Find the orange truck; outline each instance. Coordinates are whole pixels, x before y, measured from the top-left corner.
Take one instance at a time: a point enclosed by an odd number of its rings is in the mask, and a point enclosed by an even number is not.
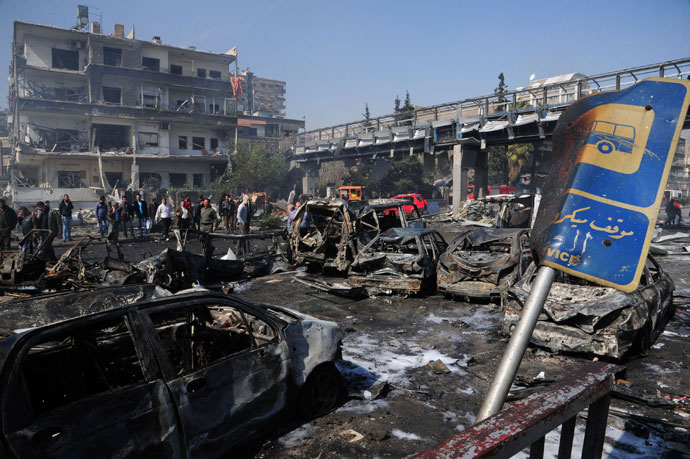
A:
[[[364,199],[364,191],[363,187],[359,186],[340,186],[339,189],[338,197],[345,201],[360,201]]]

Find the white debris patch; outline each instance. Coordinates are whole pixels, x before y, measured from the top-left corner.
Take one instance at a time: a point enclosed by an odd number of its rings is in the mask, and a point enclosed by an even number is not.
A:
[[[423,440],[421,437],[415,434],[405,432],[399,429],[392,429],[391,434],[392,435],[397,438],[400,439],[412,441],[419,441]]]
[[[453,374],[464,375],[465,373],[457,364],[464,365],[467,356],[463,355],[461,359],[448,356],[434,349],[423,349],[413,343],[407,343],[412,347],[417,347],[420,352],[406,353],[400,348],[382,346],[382,340],[377,340],[368,335],[362,335],[346,339],[343,348],[343,360],[348,360],[374,375],[376,381],[403,382],[405,372],[411,369],[423,367],[433,361],[441,360]]]
[[[341,413],[345,412],[359,414],[369,414],[380,409],[390,409],[390,403],[384,400],[378,399],[369,401],[353,400],[349,401],[337,410],[336,413]]]

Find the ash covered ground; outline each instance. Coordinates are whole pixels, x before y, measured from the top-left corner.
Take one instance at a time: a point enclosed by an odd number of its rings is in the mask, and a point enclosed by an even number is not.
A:
[[[499,305],[487,303],[466,303],[431,294],[416,297],[378,296],[355,301],[312,289],[296,281],[296,277],[320,277],[332,282],[345,282],[344,278],[317,275],[298,270],[243,281],[234,292],[247,300],[284,305],[299,311],[336,321],[346,333],[343,345],[343,360],[340,366],[349,396],[340,407],[326,416],[310,421],[294,419],[275,424],[272,431],[242,448],[233,456],[262,458],[293,457],[403,457],[424,451],[471,425],[490,384],[507,341],[499,332],[502,315]],[[627,367],[627,391],[640,398],[637,402],[612,399],[604,455],[610,457],[686,457],[690,452],[690,418],[687,401],[690,370],[690,254],[657,257],[662,266],[674,279],[676,315],[647,354],[621,363]],[[558,379],[587,364],[593,357],[554,354],[547,350],[529,347],[518,373],[518,379],[531,380],[541,374],[548,379]],[[136,262],[168,247],[175,248],[175,242],[154,242],[153,238],[122,240],[122,248],[127,261]],[[93,242],[84,253],[85,259],[96,262],[105,256],[104,243]],[[558,434],[556,430],[546,437],[546,457],[555,456],[558,446]],[[578,457],[584,435],[584,419],[579,418],[573,457]],[[67,246],[59,242],[55,247],[59,256]],[[90,227],[80,226],[76,233],[92,232]],[[660,400],[672,401],[668,406],[653,406]],[[222,253],[228,248],[221,246],[216,249]]]

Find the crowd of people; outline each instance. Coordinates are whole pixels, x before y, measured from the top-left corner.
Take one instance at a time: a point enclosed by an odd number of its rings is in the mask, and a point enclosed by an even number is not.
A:
[[[229,194],[223,194],[217,206],[219,212],[210,204],[210,199],[200,195],[199,201],[194,204],[188,194],[178,203],[170,202],[166,197],[162,198],[160,204],[155,197],[148,204],[138,192],[132,202],[123,194],[119,201],[111,202],[101,195],[94,209],[99,237],[108,241],[108,246],[119,245],[119,237],[146,237],[154,227],[163,235],[158,241],[170,241],[170,229],[174,227],[182,229],[192,228],[207,232],[214,232],[223,229],[227,233],[239,231],[243,234],[248,234],[252,218],[256,210],[255,205],[246,193],[234,198]],[[33,211],[24,205],[16,211],[5,203],[5,199],[0,199],[0,250],[11,250],[12,230],[21,232],[19,247],[23,251],[39,250],[46,259],[53,261],[57,259],[52,245],[54,238],[61,237],[64,242],[72,241],[72,225],[74,206],[66,193],[56,209],[51,209],[49,201],[36,202]]]

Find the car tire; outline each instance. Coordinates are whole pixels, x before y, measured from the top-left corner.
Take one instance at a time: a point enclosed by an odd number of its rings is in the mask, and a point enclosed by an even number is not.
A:
[[[342,376],[333,363],[327,363],[319,366],[309,375],[302,389],[299,405],[299,415],[309,418],[321,416],[328,413],[337,407],[341,399],[343,392],[343,383]]]

